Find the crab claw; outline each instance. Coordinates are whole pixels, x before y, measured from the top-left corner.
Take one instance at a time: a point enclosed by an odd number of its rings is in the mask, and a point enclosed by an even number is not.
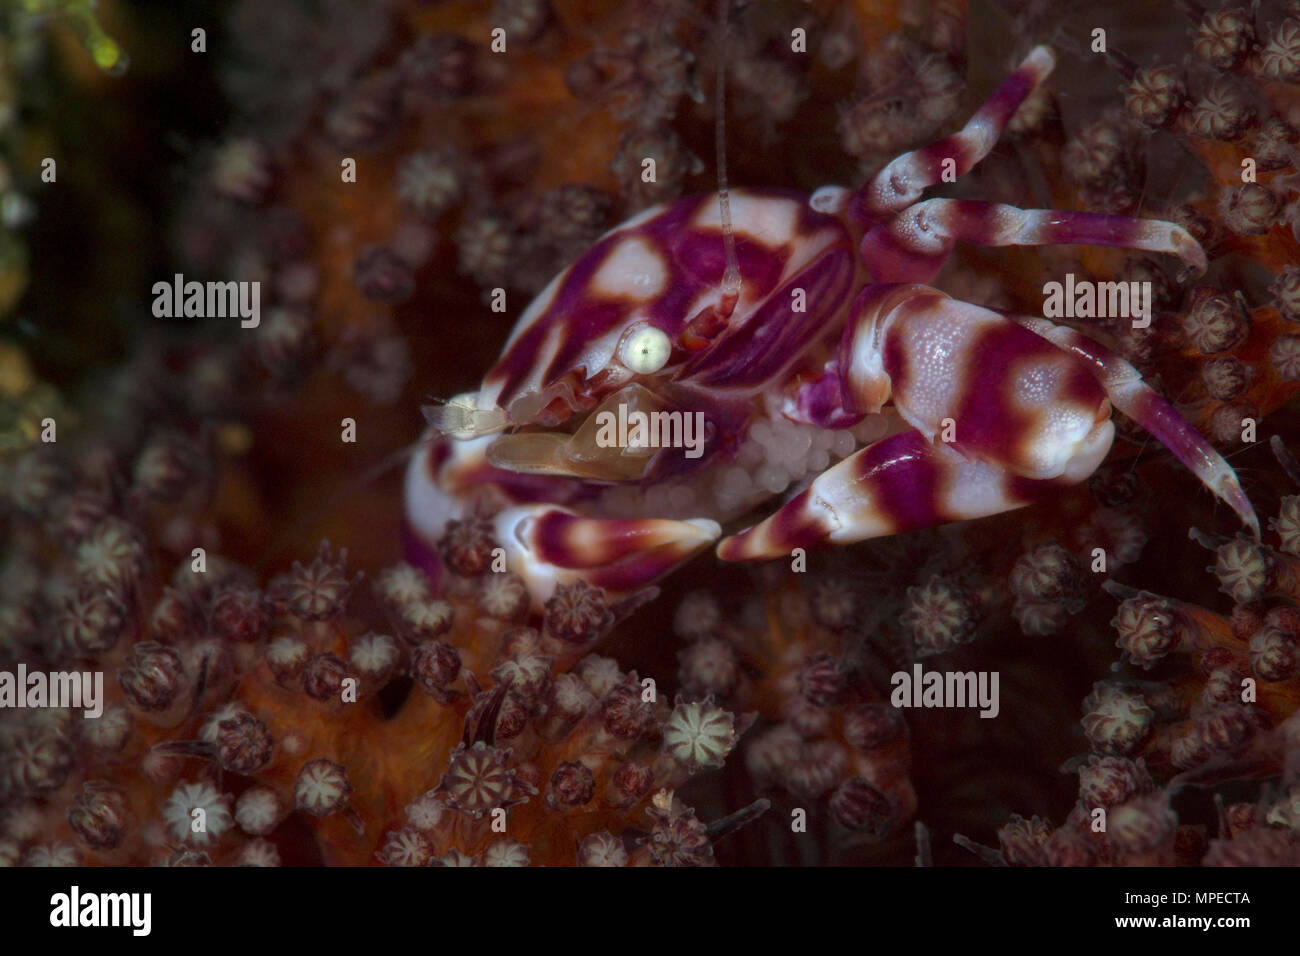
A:
[[[529,504],[505,509],[494,518],[496,539],[506,551],[508,567],[524,579],[535,606],[540,608],[558,585],[580,580],[618,596],[636,591],[664,575],[719,538],[722,529],[715,521],[704,519],[677,520],[657,519],[605,519],[584,517],[552,504]]]
[[[1060,487],[1077,482],[1095,469],[1108,451],[1114,428],[1107,422],[1093,431],[1072,461],[1066,474],[1054,479],[1030,479],[1011,476],[994,465],[966,457],[942,442],[932,442],[914,428],[884,439],[853,454],[814,479],[810,486],[765,520],[720,542],[716,552],[724,561],[757,561],[789,556],[794,548],[810,549],[826,543],[843,544],[999,513],[1022,507]]]

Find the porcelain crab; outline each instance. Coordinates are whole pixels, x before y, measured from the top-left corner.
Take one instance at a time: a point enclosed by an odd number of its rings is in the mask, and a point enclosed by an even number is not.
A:
[[[636,591],[713,542],[723,561],[756,561],[791,555],[792,549],[851,542],[1016,509],[1088,477],[1104,459],[1112,442],[1111,406],[1121,409],[1163,444],[1258,536],[1258,521],[1230,466],[1125,360],[1083,334],[1038,317],[1007,314],[959,301],[930,286],[957,242],[987,245],[1097,244],[1180,256],[1190,274],[1205,270],[1205,254],[1186,230],[1170,222],[922,197],[924,189],[966,172],[988,154],[1018,107],[1053,69],[1053,54],[1038,46],[956,134],[895,158],[859,190],[825,186],[810,196],[775,190],[740,190],[691,197],[646,210],[609,232],[549,284],[521,315],[499,359],[478,391],[426,409],[429,442],[407,469],[405,512],[416,543],[431,547],[450,519],[491,521],[494,535],[538,605],[561,583],[582,580],[616,594]],[[784,492],[787,498],[769,517],[723,538],[765,501]],[[694,421],[703,426],[697,448],[682,440]]]

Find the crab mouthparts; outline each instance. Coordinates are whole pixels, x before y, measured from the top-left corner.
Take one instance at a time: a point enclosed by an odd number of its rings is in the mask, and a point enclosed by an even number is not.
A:
[[[662,410],[663,402],[646,388],[633,384],[614,392],[592,410],[573,433],[549,431],[522,431],[502,436],[489,446],[486,453],[489,463],[498,468],[519,473],[562,476],[609,482],[627,482],[639,480],[644,476],[658,449],[634,429],[628,430],[626,423]]]

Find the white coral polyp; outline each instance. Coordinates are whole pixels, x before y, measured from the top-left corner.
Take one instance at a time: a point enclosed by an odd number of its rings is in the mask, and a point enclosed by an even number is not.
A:
[[[163,817],[173,840],[195,847],[205,847],[214,844],[234,823],[229,796],[221,793],[208,783],[184,783],[177,787],[163,807]],[[195,814],[195,810],[202,810],[201,814]]]
[[[664,726],[663,733],[664,749],[670,756],[690,769],[721,766],[736,742],[734,719],[730,713],[707,702],[690,702],[677,705]]]
[[[305,766],[298,776],[295,787],[295,798],[299,807],[319,816],[332,812],[340,806],[348,795],[350,789],[345,776],[337,766],[327,761],[319,760]]]
[[[628,864],[628,854],[621,840],[606,831],[600,831],[589,836],[582,841],[579,849],[578,858],[580,865],[590,867],[622,867]]]
[[[235,820],[241,829],[252,835],[260,836],[270,832],[279,821],[282,811],[281,802],[275,792],[265,787],[253,787],[241,794],[236,804]]]
[[[528,848],[513,840],[506,839],[497,841],[487,848],[483,855],[483,867],[527,867],[530,862]]]
[[[372,673],[381,672],[395,665],[398,657],[398,648],[392,640],[382,635],[367,635],[357,640],[348,651],[353,664],[363,672]]]

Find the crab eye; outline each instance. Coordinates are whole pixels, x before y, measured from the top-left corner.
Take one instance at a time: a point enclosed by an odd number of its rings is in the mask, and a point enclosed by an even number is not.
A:
[[[653,325],[644,325],[633,330],[627,338],[621,351],[623,364],[632,371],[639,374],[651,374],[660,370],[667,362],[671,353],[671,343],[666,333]]]

